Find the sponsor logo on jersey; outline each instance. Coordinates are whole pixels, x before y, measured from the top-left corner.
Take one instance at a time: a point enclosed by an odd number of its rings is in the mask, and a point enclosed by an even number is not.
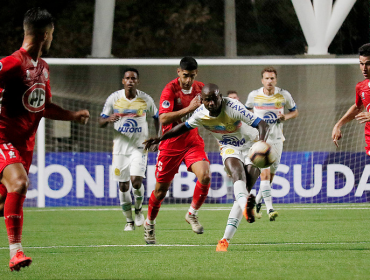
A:
[[[253,119],[253,115],[249,113],[251,112],[247,110],[245,106],[241,104],[241,107],[240,105],[229,100],[230,101],[227,101],[226,105],[236,111],[240,113],[251,120]]]
[[[169,108],[170,106],[170,102],[166,100],[164,102],[163,100],[162,107],[165,108]]]
[[[242,146],[246,142],[244,138],[243,138],[239,140],[237,137],[233,136],[224,135],[223,134],[222,139],[220,142],[221,145],[230,145],[238,147]]]
[[[29,111],[33,113],[39,112],[43,110],[44,110],[45,106],[46,99],[45,84],[41,83],[37,83],[35,84],[29,88],[27,90],[23,95],[22,100],[23,106]]]
[[[266,112],[263,117],[263,119],[266,123],[270,124],[274,124],[277,123],[277,115],[273,112]]]
[[[118,129],[119,132],[124,133],[141,133],[142,131],[142,127],[138,127],[136,120],[132,119],[127,119],[125,123]]]
[[[43,72],[43,73],[46,80],[48,79],[49,75],[47,70],[45,68]]]

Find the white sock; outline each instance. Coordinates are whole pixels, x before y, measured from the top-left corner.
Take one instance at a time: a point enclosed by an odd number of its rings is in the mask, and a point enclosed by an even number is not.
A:
[[[270,181],[266,180],[267,181],[261,181],[260,186],[260,194],[261,192],[267,209],[267,213],[269,213],[269,210],[272,209],[273,209],[272,204],[271,190],[271,186]]]
[[[246,188],[246,182],[242,181],[243,180],[239,180],[234,183],[234,191],[235,199],[238,203],[242,211],[244,211],[247,202],[247,198],[249,194]]]
[[[139,189],[134,189],[133,187],[133,192],[135,200],[135,209],[141,209],[144,195],[144,186],[142,183],[141,186]]]
[[[122,208],[123,213],[126,218],[127,222],[133,222],[132,215],[132,200],[130,191],[123,192],[120,190],[119,189],[119,194],[120,204]]]
[[[261,186],[260,184],[260,188],[258,193],[256,197],[256,204],[261,203],[262,199],[262,195]]]
[[[190,206],[188,210],[189,213],[193,215],[197,215],[199,209],[197,210]]]
[[[23,251],[23,249],[21,243],[14,243],[9,245],[10,253],[10,258],[11,258],[16,254],[18,250]]]
[[[225,239],[229,242],[233,237],[238,227],[243,216],[243,213],[238,203],[238,202],[235,201],[229,215],[226,228],[224,234],[223,239]]]

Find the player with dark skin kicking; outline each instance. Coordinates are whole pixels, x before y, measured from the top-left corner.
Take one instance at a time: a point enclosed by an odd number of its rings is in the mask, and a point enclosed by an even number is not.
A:
[[[231,175],[234,185],[234,192],[236,200],[231,213],[234,217],[233,221],[237,220],[240,221],[242,214],[250,224],[255,221],[253,208],[255,205],[255,197],[249,193],[260,174],[260,169],[252,164],[250,160],[247,156],[249,149],[255,141],[263,141],[266,135],[268,126],[265,122],[246,109],[243,104],[236,100],[222,97],[217,85],[213,84],[207,84],[202,88],[201,98],[202,104],[187,121],[173,128],[160,137],[148,139],[145,143],[145,149],[149,149],[153,145],[170,138],[176,137],[197,127],[202,126],[211,132],[218,141],[221,148],[221,155],[227,172]],[[236,229],[239,223],[233,226]]]

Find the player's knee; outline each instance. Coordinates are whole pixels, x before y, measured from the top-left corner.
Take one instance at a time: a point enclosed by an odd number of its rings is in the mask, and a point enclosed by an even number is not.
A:
[[[140,177],[133,177],[135,178],[131,181],[132,183],[132,185],[134,189],[140,189],[142,184],[142,178]]]
[[[119,187],[121,192],[127,192],[129,189],[129,182],[119,182]]]
[[[22,177],[24,176],[20,177],[19,177],[13,180],[9,186],[10,191],[8,192],[16,192],[22,194],[26,194],[29,184],[29,182],[28,177]]]

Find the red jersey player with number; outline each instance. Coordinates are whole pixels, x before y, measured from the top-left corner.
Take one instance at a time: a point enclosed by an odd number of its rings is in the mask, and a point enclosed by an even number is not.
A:
[[[356,101],[336,124],[333,129],[332,134],[332,138],[335,145],[339,148],[338,141],[342,136],[341,130],[340,130],[343,125],[354,119],[358,120],[360,124],[361,123],[366,123],[365,128],[365,140],[367,145],[365,148],[366,152],[370,157],[370,80],[369,82],[370,74],[370,43],[362,45],[359,49],[359,58],[360,68],[365,79],[361,82],[356,85]],[[365,108],[366,112],[362,112]]]
[[[24,38],[22,47],[11,55],[0,60],[0,86],[1,90],[0,125],[0,190],[1,200],[5,200],[3,211],[9,243],[11,259],[9,265],[11,271],[20,269],[31,264],[32,260],[24,254],[21,243],[23,223],[23,205],[29,184],[28,173],[32,160],[36,132],[40,119],[44,117],[56,120],[65,120],[74,121],[85,124],[89,117],[89,112],[85,110],[75,112],[66,110],[51,102],[51,96],[49,74],[49,68],[47,63],[39,57],[47,53],[50,47],[53,37],[54,26],[52,17],[48,11],[36,7],[27,11],[24,18]]]
[[[149,201],[147,218],[144,224],[144,238],[147,244],[155,244],[155,219],[159,211],[161,204],[164,199],[174,177],[178,170],[181,163],[184,162],[189,170],[196,175],[197,179],[192,202],[188,212],[186,213],[185,220],[192,226],[192,230],[198,234],[203,234],[203,226],[198,222],[197,213],[207,196],[210,184],[210,164],[204,149],[204,144],[203,140],[199,135],[197,129],[193,129],[183,135],[163,141],[160,145],[158,154],[155,174],[156,178],[155,190],[151,194]],[[180,66],[177,71],[179,77],[167,84],[162,93],[160,100],[159,118],[162,125],[162,132],[165,133],[182,122],[201,105],[200,96],[204,84],[195,80],[198,72],[198,66],[196,60],[191,57],[184,57],[180,62]]]

